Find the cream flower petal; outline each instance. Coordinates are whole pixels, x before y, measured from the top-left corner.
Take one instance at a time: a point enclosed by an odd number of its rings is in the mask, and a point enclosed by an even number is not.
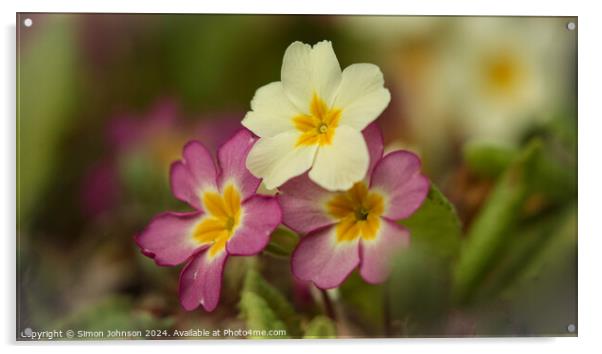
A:
[[[309,173],[310,179],[322,187],[331,191],[340,191],[349,189],[356,182],[361,180],[365,175],[367,171],[369,163],[369,158],[368,149],[362,133],[346,125],[341,125],[337,129],[334,135],[333,142],[329,145],[321,146],[318,151],[312,168]]]
[[[251,102],[251,111],[248,112],[242,122],[242,125],[252,131],[260,137],[267,137],[274,136],[285,131],[295,129],[291,118],[299,114],[299,110],[291,103],[285,93],[281,82],[273,82],[258,89],[255,94]]]
[[[341,124],[346,124],[358,130],[362,130],[380,115],[390,102],[390,92],[383,86],[384,82],[383,75],[378,66],[371,64],[354,64],[349,66],[343,71],[341,84],[333,106],[342,109]]]
[[[289,179],[299,175],[308,170],[311,166],[315,156],[317,148],[317,145],[307,146],[295,146],[300,133],[293,131],[288,131],[279,134],[273,137],[260,138],[250,151],[246,162],[246,166],[253,175],[263,178],[266,188],[273,189],[279,186]]]
[[[292,43],[287,49],[284,55],[281,73],[281,78],[284,90],[292,103],[303,113],[308,114],[312,97],[315,93],[330,106],[333,102],[337,91],[341,82],[342,75],[340,66],[333,49],[330,41],[323,41],[316,44],[312,47],[306,44],[299,42]]]
[[[312,50],[312,81],[319,96],[326,102],[331,105],[333,102],[342,80],[342,72],[337,58],[330,41],[322,41],[316,44],[315,44]]]

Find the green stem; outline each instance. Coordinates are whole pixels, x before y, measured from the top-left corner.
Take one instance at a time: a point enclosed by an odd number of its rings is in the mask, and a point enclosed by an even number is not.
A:
[[[385,336],[390,337],[391,337],[392,333],[391,323],[390,308],[390,301],[389,294],[388,283],[385,283],[383,291],[383,320],[384,330]]]
[[[328,317],[334,322],[336,322],[336,315],[332,301],[329,295],[326,290],[322,289],[319,290],[321,291],[325,309],[325,311]]]

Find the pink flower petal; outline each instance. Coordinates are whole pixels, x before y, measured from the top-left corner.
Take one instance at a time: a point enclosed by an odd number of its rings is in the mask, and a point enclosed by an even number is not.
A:
[[[416,211],[420,206],[428,194],[429,186],[429,182],[427,178],[420,173],[421,163],[419,158],[411,152],[405,151],[396,151],[388,154],[377,163],[372,174],[370,183],[371,187],[382,192],[386,197],[386,204],[383,216],[393,220],[398,220],[406,218]]]
[[[347,242],[337,243],[336,238],[336,227],[330,226],[313,232],[302,238],[292,256],[292,270],[295,276],[302,280],[312,281],[318,287],[324,289],[334,288],[341,284],[359,263],[359,244],[358,240]]]
[[[167,212],[158,215],[153,219],[144,231],[136,236],[135,241],[144,254],[154,259],[157,264],[163,266],[173,266],[182,263],[200,249],[198,244],[192,237],[192,231],[194,226],[199,220],[202,214],[198,212],[186,213],[177,213]]]
[[[378,161],[382,158],[384,147],[383,138],[382,133],[377,123],[373,122],[365,128],[362,132],[367,145],[370,159],[368,171],[366,176],[371,176],[374,167]]]
[[[374,240],[362,240],[360,244],[360,256],[361,260],[360,269],[360,274],[364,280],[370,283],[383,283],[388,277],[390,272],[392,259],[399,251],[409,245],[409,234],[408,230],[385,218],[381,218],[380,229]]]
[[[242,204],[243,214],[241,224],[238,229],[226,245],[228,253],[234,255],[242,255],[244,256],[257,254],[263,250],[269,242],[271,234],[281,221],[281,210],[276,198],[264,196],[255,195]]]
[[[213,311],[217,306],[220,296],[224,267],[228,254],[224,251],[218,253],[212,257],[208,255],[211,252],[205,251],[200,253],[189,262],[181,272],[179,285],[180,301],[185,310],[191,311],[202,305],[205,310],[209,312]]]
[[[200,143],[196,141],[191,141],[185,145],[183,152],[183,159],[172,164],[170,175],[170,181],[173,194],[178,199],[187,203],[198,210],[202,210],[201,202],[199,198],[203,190],[210,189],[217,190],[216,180],[216,169],[212,158],[208,150]]]
[[[245,129],[241,129],[230,139],[218,149],[218,163],[221,168],[221,172],[219,176],[219,185],[221,189],[230,181],[236,184],[242,195],[242,200],[246,199],[255,193],[261,181],[251,174],[246,167],[246,158],[251,148],[257,139],[252,133]]]
[[[181,161],[177,161],[172,164],[170,170],[170,184],[173,195],[178,199],[187,203],[194,208],[201,211],[201,202],[199,196],[195,191],[194,187],[195,183],[194,179],[191,175],[187,166]]]
[[[298,233],[304,234],[322,227],[330,225],[336,222],[326,211],[326,204],[335,194],[320,187],[308,178],[307,173],[291,179],[279,188],[281,192],[278,197],[283,213],[283,224]]]

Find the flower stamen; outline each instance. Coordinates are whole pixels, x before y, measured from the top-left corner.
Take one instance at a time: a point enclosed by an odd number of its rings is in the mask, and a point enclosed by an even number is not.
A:
[[[379,194],[369,190],[363,182],[357,182],[352,188],[345,192],[337,194],[327,204],[327,210],[332,217],[338,220],[336,228],[337,236],[337,241],[341,242],[354,240],[360,237],[366,240],[370,240],[375,238],[380,226],[380,217],[384,211],[384,198]]]
[[[319,132],[319,133],[323,134],[327,132],[328,130],[328,125],[327,125],[323,123],[319,126],[318,130]]]
[[[357,221],[361,221],[366,220],[369,214],[369,210],[363,207],[360,207],[356,210],[355,214],[356,218]]]
[[[310,114],[304,115],[298,115],[293,118],[293,123],[296,128],[301,134],[296,143],[296,146],[306,146],[317,145],[322,146],[331,144],[333,140],[335,131],[340,121],[342,110],[335,108],[329,108],[325,102],[316,94],[314,94],[310,105]]]
[[[240,224],[241,218],[241,199],[240,194],[233,185],[228,185],[224,190],[223,194],[210,191],[204,193],[202,199],[204,207],[208,215],[196,226],[193,232],[195,240],[201,244],[210,244],[209,255],[213,256],[224,249],[227,242],[233,235]]]

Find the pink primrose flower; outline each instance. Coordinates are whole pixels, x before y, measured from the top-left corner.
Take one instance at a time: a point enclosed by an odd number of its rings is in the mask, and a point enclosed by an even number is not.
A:
[[[189,212],[165,212],[155,217],[143,232],[136,236],[136,242],[144,254],[152,258],[159,266],[173,266],[186,263],[180,275],[180,302],[186,310],[191,311],[202,305],[206,311],[214,311],[219,301],[224,266],[229,256],[248,256],[257,254],[265,248],[272,232],[281,223],[281,210],[275,197],[264,196],[255,194],[261,181],[247,170],[245,163],[249,151],[257,139],[248,130],[241,130],[217,150],[217,167],[208,150],[200,142],[192,141],[184,146],[183,159],[172,164],[170,179],[172,191],[176,198],[187,203],[196,210]]]
[[[362,132],[367,143],[370,159],[367,177],[344,192],[333,192],[325,190],[311,181],[306,174],[290,180],[280,187],[281,193],[278,197],[283,213],[283,223],[300,234],[305,234],[293,253],[291,261],[293,274],[301,280],[312,281],[318,288],[327,289],[339,286],[357,266],[363,279],[369,283],[380,283],[386,280],[390,271],[391,258],[401,249],[409,245],[409,231],[396,222],[413,214],[423,202],[429,190],[429,181],[421,172],[421,160],[409,151],[395,151],[383,156],[383,139],[379,128],[373,123]]]

